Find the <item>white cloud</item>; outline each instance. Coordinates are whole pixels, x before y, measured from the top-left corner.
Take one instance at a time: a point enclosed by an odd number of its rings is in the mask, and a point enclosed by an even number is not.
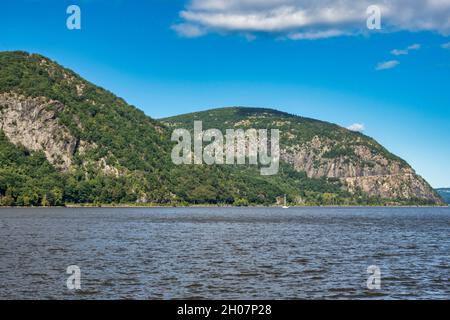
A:
[[[377,64],[376,70],[384,70],[391,69],[395,67],[400,64],[400,62],[396,60],[391,60],[389,61],[381,62]]]
[[[365,125],[363,124],[357,123],[355,123],[346,128],[348,129],[348,130],[356,132],[363,132],[365,129]]]
[[[345,33],[341,31],[337,30],[329,30],[327,31],[306,32],[301,32],[291,33],[287,35],[287,39],[288,38],[292,40],[313,40],[327,38],[335,37],[345,35]]]
[[[179,35],[190,38],[199,37],[205,34],[205,31],[200,27],[199,26],[187,23],[182,23],[180,24],[174,25],[173,24],[172,29],[176,31]]]
[[[395,49],[391,51],[391,54],[396,55],[394,56],[406,55],[408,54],[408,50],[403,50]]]
[[[408,52],[409,51],[414,50],[419,50],[421,47],[421,45],[419,44],[414,44],[407,47]]]
[[[450,49],[450,42],[446,43],[445,43],[440,46],[444,49]]]
[[[422,47],[421,46],[420,44],[414,44],[409,46],[405,49],[395,49],[391,51],[391,55],[392,54],[396,56],[404,55],[408,55],[410,51],[414,50],[418,50]]]
[[[374,4],[381,8],[383,32],[404,30],[409,31],[433,31],[446,35],[450,35],[450,0],[396,0],[373,2],[373,0],[342,0],[338,1],[330,0],[189,0],[188,4],[180,14],[183,23],[191,27],[196,26],[200,29],[193,34],[200,35],[210,32],[229,33],[274,33],[294,40],[313,39],[368,33],[366,25],[367,14],[365,9]],[[173,28],[182,35],[186,35],[185,28]],[[192,32],[187,32],[188,37]]]

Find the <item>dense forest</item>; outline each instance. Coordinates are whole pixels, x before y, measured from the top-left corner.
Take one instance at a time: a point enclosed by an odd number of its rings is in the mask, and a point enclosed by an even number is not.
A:
[[[274,205],[285,193],[290,203],[300,205],[366,205],[401,204],[433,204],[429,199],[383,199],[379,197],[371,197],[361,191],[349,192],[338,178],[309,178],[305,172],[298,171],[282,161],[279,174],[272,176],[260,176],[258,167],[247,165],[212,165],[174,165],[169,156],[174,143],[169,139],[174,126],[192,125],[192,116],[157,121],[146,116],[143,112],[107,91],[83,79],[75,73],[40,55],[21,52],[1,52],[0,57],[0,94],[11,100],[17,96],[16,106],[23,106],[25,101],[39,97],[46,99],[45,112],[54,112],[54,116],[48,119],[57,130],[66,130],[76,142],[71,158],[70,168],[62,169],[55,163],[51,163],[46,155],[49,151],[43,145],[41,150],[31,150],[25,147],[27,141],[13,144],[4,132],[0,129],[0,206],[60,206],[70,204],[93,204],[186,205],[199,204],[222,205]],[[265,117],[267,109],[252,109],[238,108],[233,111],[226,109],[199,114],[193,118],[201,118],[208,127],[223,129],[227,121],[238,121],[249,116],[248,112],[258,120],[247,125],[263,127],[270,126],[270,121],[290,119],[290,128],[296,135],[296,142],[307,141],[317,134],[336,141],[336,147],[327,153],[328,157],[348,156],[355,157],[347,147],[351,138],[357,137],[372,149],[388,158],[407,164],[383,148],[372,139],[329,123],[294,116],[271,110],[271,118]],[[7,122],[8,111],[5,103],[0,105],[0,118],[5,125],[13,126],[16,122]],[[60,132],[54,131],[55,140]],[[64,108],[57,108],[59,102]]]

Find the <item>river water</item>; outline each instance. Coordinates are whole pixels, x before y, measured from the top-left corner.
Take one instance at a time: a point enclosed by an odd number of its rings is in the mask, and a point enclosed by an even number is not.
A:
[[[0,299],[323,299],[450,299],[450,208],[291,208],[286,210],[275,208],[173,208],[125,209],[43,208],[39,209],[0,209]],[[67,274],[67,267],[74,265],[79,266],[81,290],[69,290],[66,283],[71,274]],[[381,272],[379,289],[367,286],[369,266],[375,266]]]

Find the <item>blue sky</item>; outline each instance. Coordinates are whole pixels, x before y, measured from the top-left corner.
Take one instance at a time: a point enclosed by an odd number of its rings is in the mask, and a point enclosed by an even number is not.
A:
[[[268,0],[257,6],[258,1],[228,2],[226,7],[220,0],[169,1],[165,0],[139,1],[74,0],[70,1],[2,0],[0,7],[0,50],[22,50],[43,54],[72,69],[90,81],[108,89],[155,118],[218,107],[235,105],[273,108],[305,116],[333,122],[346,127],[356,123],[364,125],[364,133],[375,138],[390,150],[406,160],[435,187],[450,186],[450,154],[449,134],[450,112],[450,50],[443,45],[450,42],[448,16],[450,6],[440,0],[432,0],[442,7],[420,8],[420,1],[412,1],[412,17],[396,17],[396,4],[386,8],[386,26],[380,31],[365,30],[365,12],[358,18],[359,11],[351,12],[355,19],[336,19],[331,22],[318,21],[322,14],[311,7],[309,25],[286,25],[292,16],[297,17],[296,8],[311,1],[285,0],[286,4],[279,19],[277,4],[284,1]],[[72,3],[81,7],[81,30],[68,30],[66,26],[66,9]],[[413,23],[416,19],[433,21],[426,24]],[[387,62],[385,70],[377,70],[377,65]],[[323,0],[324,5],[332,6],[331,2]],[[427,12],[428,16],[421,17],[421,12]]]

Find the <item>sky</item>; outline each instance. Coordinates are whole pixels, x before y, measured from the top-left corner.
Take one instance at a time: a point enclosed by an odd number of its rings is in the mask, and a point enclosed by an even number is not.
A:
[[[227,106],[265,107],[331,122],[359,131],[374,138],[392,152],[403,158],[434,187],[450,187],[450,145],[449,141],[450,113],[450,0],[398,0],[386,1],[314,0],[119,0],[1,0],[0,5],[0,51],[21,50],[42,54],[73,70],[88,80],[111,91],[155,118]],[[65,12],[70,5],[77,5],[81,11],[81,29],[69,30],[66,21],[72,15]],[[369,29],[366,21],[378,11],[366,11],[370,5],[378,5],[381,29]]]

